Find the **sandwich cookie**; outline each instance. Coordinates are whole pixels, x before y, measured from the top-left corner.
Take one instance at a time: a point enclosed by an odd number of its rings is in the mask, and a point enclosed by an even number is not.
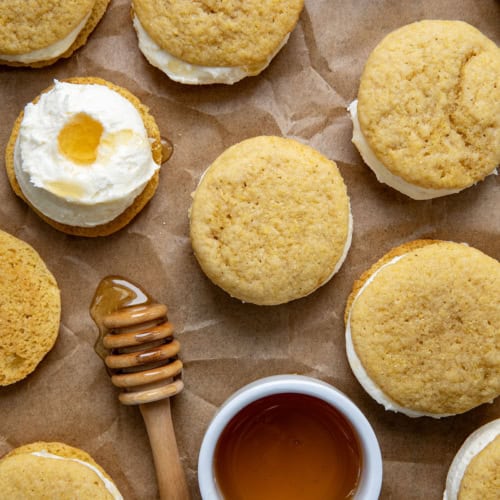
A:
[[[108,474],[84,451],[59,442],[35,442],[12,450],[0,460],[0,489],[2,498],[32,500],[55,498],[60,499],[85,499],[120,500],[124,499]]]
[[[15,123],[6,151],[6,163],[7,173],[14,192],[31,206],[39,216],[58,230],[77,236],[105,236],[123,228],[138,214],[155,193],[159,179],[159,170],[162,159],[162,146],[158,126],[146,107],[127,90],[99,78],[71,78],[63,82],[55,81],[54,85],[25,107]]]
[[[61,310],[60,292],[55,279],[37,252],[28,244],[5,232],[0,231],[0,308],[0,386],[6,386],[23,379],[33,372],[42,359],[53,347],[59,331]]]
[[[294,140],[270,136],[261,136],[245,140],[231,147],[216,159],[203,176],[194,194],[190,215],[190,235],[194,253],[202,269],[213,282],[234,297],[246,302],[262,305],[281,304],[308,295],[327,282],[341,267],[351,243],[352,223],[349,200],[344,182],[336,164],[313,149]]]
[[[345,313],[347,358],[354,374],[367,393],[388,410],[403,413],[411,417],[428,416],[438,418],[462,413],[497,397],[500,392],[500,302],[500,262],[465,244],[434,240],[417,240],[397,247],[384,256],[356,281],[348,300]]]
[[[61,58],[66,58],[71,56],[73,52],[85,44],[89,36],[105,13],[110,0],[46,0],[42,2],[38,0],[0,0],[0,18],[2,28],[0,32],[0,64],[15,66],[22,66],[41,67],[51,65]]]
[[[434,198],[459,192],[493,174],[500,163],[500,50],[497,45],[472,26],[460,21],[426,20],[407,25],[386,36],[370,55],[362,73],[358,97],[349,107],[353,122],[353,141],[367,165],[374,171],[378,180],[414,199],[421,200]]]
[[[500,496],[500,418],[479,428],[468,437],[457,453],[450,467],[447,477],[443,500],[497,500]]]
[[[294,29],[303,7],[303,0],[278,1],[274,0],[229,0],[222,2],[203,0],[195,2],[184,0],[132,0],[133,24],[138,36],[139,48],[150,63],[168,75],[171,79],[184,84],[210,84],[217,83],[232,84],[248,76],[254,76],[263,71],[287,41],[290,33]]]

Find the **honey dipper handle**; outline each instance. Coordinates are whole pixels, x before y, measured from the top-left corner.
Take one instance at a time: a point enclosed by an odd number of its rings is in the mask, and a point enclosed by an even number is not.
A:
[[[160,500],[189,500],[189,494],[183,469],[180,460],[170,412],[170,402],[169,397],[158,401],[140,405],[140,409],[143,417],[149,438],[155,466],[160,496]]]

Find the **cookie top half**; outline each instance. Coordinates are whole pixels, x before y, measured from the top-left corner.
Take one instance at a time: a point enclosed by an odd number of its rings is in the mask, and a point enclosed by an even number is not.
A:
[[[372,52],[362,74],[358,97],[358,115],[362,132],[372,151],[391,173],[414,185],[432,189],[460,189],[470,186],[490,174],[500,164],[500,50],[497,45],[472,26],[460,21],[426,20],[407,25],[387,35]]]
[[[388,399],[405,409],[434,416],[462,413],[500,395],[500,306],[498,299],[500,292],[500,263],[478,250],[463,244],[443,241],[417,240],[393,249],[366,272],[355,284],[346,309],[346,319],[355,351],[367,375]]]
[[[75,50],[84,45],[89,36],[105,13],[109,0],[31,0],[0,0],[0,63],[15,66],[25,66],[42,67],[53,63],[61,57],[69,57]],[[40,53],[40,58],[34,57],[27,62],[16,62],[8,56],[19,56]],[[72,42],[61,52],[55,47],[67,38],[71,38]],[[53,50],[45,51],[52,46]]]
[[[57,442],[36,442],[14,449],[0,460],[0,490],[5,498],[22,498],[26,500],[35,500],[49,498],[67,499],[76,498],[90,498],[98,500],[121,500],[122,496],[107,473],[84,451],[66,444]]]
[[[2,299],[0,303],[0,386],[9,385],[22,379],[32,372],[55,343],[59,331],[61,306],[59,289],[54,278],[37,252],[28,244],[0,230],[0,291]]]
[[[473,500],[481,498],[483,500],[496,500],[500,494],[500,434],[491,442],[472,459],[465,472],[461,482],[458,496],[458,500]]]
[[[446,479],[446,485],[443,495],[443,500],[495,500],[499,498],[500,490],[500,418],[484,424],[467,437],[451,462]]]
[[[303,0],[228,0],[223,2],[216,0],[200,0],[195,2],[187,0],[132,0],[133,8],[143,27],[160,47],[181,60],[197,65],[208,66],[249,66],[261,64],[277,51],[287,34],[291,32],[296,24],[303,6]]]
[[[191,223],[190,234],[195,255],[204,271],[210,279],[234,297],[246,302],[265,305],[279,304],[307,295],[326,282],[337,271],[345,257],[350,244],[351,228],[350,207],[345,185],[335,164],[315,150],[294,140],[270,136],[262,136],[245,140],[229,148],[209,167],[194,194],[190,215]]]

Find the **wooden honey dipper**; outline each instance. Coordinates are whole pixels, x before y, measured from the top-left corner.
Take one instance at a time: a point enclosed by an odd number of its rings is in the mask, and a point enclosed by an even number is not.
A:
[[[160,496],[161,500],[187,500],[189,496],[185,477],[180,460],[172,422],[169,398],[179,393],[183,388],[183,381],[179,378],[183,364],[177,357],[181,345],[173,336],[173,327],[167,318],[167,306],[157,303],[138,286],[123,278],[116,276],[109,276],[101,281],[97,289],[91,308],[91,314],[100,331],[100,336],[95,349],[104,359],[114,385],[125,390],[119,394],[120,403],[127,405],[138,405],[144,420],[151,446],[157,477]]]

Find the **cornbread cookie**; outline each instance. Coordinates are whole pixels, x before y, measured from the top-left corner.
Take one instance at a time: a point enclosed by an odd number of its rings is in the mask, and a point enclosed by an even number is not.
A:
[[[347,356],[354,374],[366,391],[386,409],[401,412],[413,417],[424,416],[441,417],[465,412],[483,403],[491,401],[500,393],[500,306],[497,299],[500,292],[500,265],[498,261],[467,245],[437,240],[416,240],[393,249],[362,275],[355,284],[348,300],[345,314]]]
[[[308,295],[328,281],[338,270],[346,257],[351,241],[352,224],[349,200],[344,182],[335,164],[315,150],[294,140],[268,136],[262,136],[245,140],[231,147],[218,157],[205,173],[194,194],[190,215],[190,234],[194,253],[201,267],[208,277],[232,296],[246,302],[262,305],[280,304]]]
[[[235,83],[245,77],[255,75],[263,71],[286,42],[297,22],[303,6],[303,0],[228,0],[224,2],[209,0],[190,1],[186,0],[132,0],[132,19],[138,36],[139,48],[151,64],[166,73],[171,79],[187,84]]]
[[[0,230],[0,294],[2,298],[0,302],[0,386],[5,386],[23,379],[33,371],[55,343],[59,330],[61,306],[59,289],[54,278],[36,251],[28,244]]]
[[[15,193],[30,205],[41,218],[60,231],[73,235],[91,237],[109,235],[126,226],[143,208],[155,193],[159,180],[159,167],[162,161],[162,147],[159,129],[148,108],[126,89],[96,77],[80,77],[57,82],[29,104],[16,120],[7,146],[5,159],[8,178]],[[46,148],[42,149],[39,142],[40,134],[46,134]],[[42,102],[43,96],[49,96],[52,100]]]
[[[110,0],[46,0],[42,2],[38,0],[0,0],[0,64],[16,66],[44,67],[52,64],[61,58],[68,58],[79,48],[85,44],[89,36],[104,15]]]
[[[497,45],[472,26],[460,21],[426,20],[407,25],[387,35],[372,52],[362,74],[357,102],[353,102],[349,108],[354,122],[353,141],[365,161],[380,181],[415,199],[429,199],[458,192],[480,181],[494,172],[500,161],[500,50]]]
[[[108,474],[84,451],[59,442],[37,442],[14,449],[0,460],[0,490],[2,498],[30,500],[55,499],[67,500],[76,498],[83,499],[122,499],[122,496]]]
[[[446,488],[442,500],[497,500],[500,496],[500,418],[482,426],[468,437],[456,455],[450,467],[446,482]]]

